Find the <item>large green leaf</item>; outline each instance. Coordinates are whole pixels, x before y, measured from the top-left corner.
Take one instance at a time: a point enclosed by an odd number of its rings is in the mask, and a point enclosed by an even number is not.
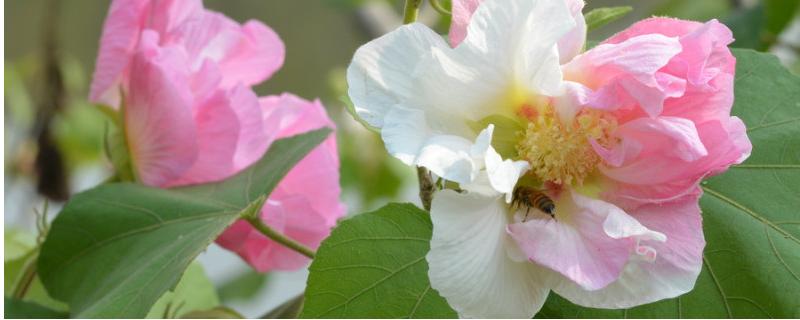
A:
[[[221,182],[178,189],[167,190],[126,183],[106,184],[76,195],[69,201],[53,223],[40,255],[38,269],[46,288],[55,297],[68,303],[73,316],[82,318],[99,317],[144,317],[150,308],[163,293],[174,287],[189,264],[212,241],[243,212],[259,210],[265,198],[294,164],[301,159],[330,133],[329,128],[276,141],[257,163],[236,175]]]
[[[774,56],[747,50],[733,50],[738,62],[735,86],[735,101],[732,113],[742,118],[747,125],[748,135],[754,146],[752,155],[746,162],[701,184],[706,193],[701,200],[707,244],[704,255],[704,268],[693,291],[681,297],[626,310],[603,310],[580,308],[553,294],[540,315],[546,317],[607,317],[732,318],[795,318],[800,317],[800,205],[800,78],[789,73]]]
[[[429,250],[432,227],[428,213],[410,204],[390,204],[376,211],[362,214],[342,222],[322,244],[310,268],[304,307],[300,317],[307,318],[427,318],[456,317],[455,313],[429,284],[425,256]]]

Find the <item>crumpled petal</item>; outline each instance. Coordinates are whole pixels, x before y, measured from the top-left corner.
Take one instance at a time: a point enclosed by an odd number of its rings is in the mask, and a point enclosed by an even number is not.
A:
[[[650,230],[619,208],[610,203],[581,195],[573,191],[566,193],[556,201],[555,219],[549,217],[537,218],[508,225],[508,232],[531,261],[556,271],[585,290],[595,290],[600,289],[615,281],[619,277],[628,261],[631,252],[638,248],[640,241],[665,241],[664,235]]]
[[[619,43],[599,45],[580,55],[564,66],[565,78],[585,85],[591,91],[588,98],[588,105],[593,108],[608,110],[638,106],[650,117],[659,115],[663,109],[664,101],[668,98],[681,96],[685,90],[685,80],[658,71],[674,57],[681,52],[681,45],[678,39],[656,34],[646,34],[631,38]]]
[[[642,226],[662,233],[667,237],[665,242],[650,241],[647,245],[658,254],[652,262],[638,257],[635,252],[618,279],[604,288],[593,291],[587,291],[563,276],[553,273],[554,285],[553,290],[572,302],[586,307],[619,309],[631,307],[664,299],[673,298],[692,290],[702,267],[704,240],[698,199],[701,193],[698,188],[691,194],[664,204],[646,204],[630,212],[630,217],[639,221]]]
[[[446,299],[449,305],[463,318],[530,318],[541,308],[550,289],[537,279],[538,275],[529,263],[513,261],[509,256],[505,248],[513,243],[504,230],[509,220],[505,205],[500,197],[487,197],[476,194],[459,194],[449,189],[436,194],[431,207],[431,217],[433,225],[433,235],[431,241],[431,251],[425,256],[429,266],[428,274],[433,288]]]

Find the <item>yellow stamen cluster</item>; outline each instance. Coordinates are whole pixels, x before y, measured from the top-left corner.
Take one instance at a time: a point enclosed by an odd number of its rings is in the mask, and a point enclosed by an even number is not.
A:
[[[549,181],[559,184],[582,184],[584,179],[593,171],[601,159],[593,150],[590,139],[594,139],[602,145],[607,147],[612,141],[611,134],[616,126],[616,121],[599,111],[585,110],[576,115],[571,123],[562,123],[556,115],[552,107],[548,106],[534,111],[525,112],[525,116],[529,121],[525,130],[520,132],[521,138],[516,146],[519,156],[530,163],[532,173],[542,181]]]

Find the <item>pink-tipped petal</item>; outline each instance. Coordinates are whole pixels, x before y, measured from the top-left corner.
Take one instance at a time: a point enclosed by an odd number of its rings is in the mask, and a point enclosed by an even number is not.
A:
[[[628,261],[630,254],[638,245],[639,241],[649,240],[664,241],[663,236],[644,227],[619,208],[608,202],[589,198],[574,192],[563,196],[556,204],[555,219],[548,217],[533,218],[527,221],[514,223],[508,226],[508,231],[519,246],[532,262],[546,267],[559,273],[585,290],[595,290],[603,288],[617,279]]]
[[[453,0],[451,8],[452,16],[449,34],[450,46],[455,47],[459,44],[466,38],[468,25],[473,13],[483,0]]]
[[[621,43],[609,44],[602,44],[578,56],[564,67],[565,78],[582,83],[595,90],[590,95],[588,105],[594,108],[606,110],[616,110],[623,107],[629,108],[638,106],[651,117],[659,115],[662,111],[664,102],[667,98],[681,96],[685,89],[685,81],[670,75],[659,72],[669,61],[681,51],[681,45],[677,38],[671,38],[656,34],[633,37]]]
[[[584,306],[598,308],[627,308],[660,300],[678,296],[692,290],[702,267],[702,254],[705,244],[698,201],[700,193],[696,188],[693,193],[670,202],[662,204],[650,204],[642,206],[630,212],[630,216],[646,227],[664,234],[666,238],[666,242],[649,241],[644,249],[633,253],[630,261],[618,279],[600,290],[588,291],[560,275],[554,275],[555,282],[554,291],[574,303]],[[645,255],[651,252],[657,253],[652,258]]]

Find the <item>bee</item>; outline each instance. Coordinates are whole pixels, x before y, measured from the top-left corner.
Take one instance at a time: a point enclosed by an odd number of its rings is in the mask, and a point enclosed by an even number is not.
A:
[[[514,189],[513,196],[512,205],[519,209],[523,204],[526,208],[526,213],[524,221],[527,220],[527,217],[531,208],[535,208],[550,216],[555,219],[555,205],[552,199],[547,196],[544,192],[531,187],[523,186],[519,186]]]

